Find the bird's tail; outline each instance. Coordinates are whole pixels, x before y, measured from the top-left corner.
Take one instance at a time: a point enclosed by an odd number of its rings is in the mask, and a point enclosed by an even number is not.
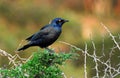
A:
[[[18,51],[24,50],[30,47],[32,45],[28,44],[26,45],[25,45],[17,50]]]

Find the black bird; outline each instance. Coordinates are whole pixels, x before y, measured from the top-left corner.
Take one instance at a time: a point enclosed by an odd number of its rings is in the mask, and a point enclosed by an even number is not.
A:
[[[62,29],[62,25],[66,22],[67,22],[69,21],[62,18],[56,18],[52,20],[51,23],[41,28],[40,31],[39,31],[26,39],[27,40],[29,41],[28,44],[25,45],[21,48],[17,50],[19,51],[24,50],[30,47],[34,46],[38,46],[42,48],[46,48],[50,45],[57,40],[61,33]]]

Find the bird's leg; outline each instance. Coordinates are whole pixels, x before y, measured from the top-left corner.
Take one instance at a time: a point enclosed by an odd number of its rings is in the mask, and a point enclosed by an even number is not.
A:
[[[47,47],[44,49],[48,50],[49,60],[48,59],[48,64],[51,65],[54,63],[54,58],[55,60],[54,53],[55,53],[54,50],[51,49]]]
[[[47,47],[45,49],[52,53],[55,53],[54,50],[50,49]]]

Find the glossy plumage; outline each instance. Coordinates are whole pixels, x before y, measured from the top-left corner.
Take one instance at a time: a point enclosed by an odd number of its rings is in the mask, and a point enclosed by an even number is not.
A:
[[[32,35],[25,40],[28,40],[30,42],[22,47],[23,48],[18,49],[18,51],[24,50],[32,46],[38,46],[42,48],[46,48],[47,47],[57,40],[61,33],[62,29],[61,29],[63,24],[66,22],[67,22],[69,21],[61,18],[56,18],[52,20],[51,23],[43,27],[36,33]]]

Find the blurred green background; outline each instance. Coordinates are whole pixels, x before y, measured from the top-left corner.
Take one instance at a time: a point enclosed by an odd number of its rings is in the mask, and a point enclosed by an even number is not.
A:
[[[101,49],[103,37],[105,38],[106,51],[109,52],[109,50],[113,44],[111,40],[107,35],[108,35],[104,28],[102,27],[100,23],[102,22],[109,28],[112,33],[117,34],[120,32],[120,0],[0,0],[0,49],[2,49],[12,54],[15,54],[15,50],[25,44],[27,42],[22,42],[22,40],[23,40],[32,34],[38,31],[43,26],[49,23],[49,21],[56,17],[61,17],[69,20],[70,22],[65,24],[63,27],[63,31],[61,35],[57,41],[50,47],[54,48],[57,52],[64,51],[69,51],[69,46],[63,44],[58,42],[59,41],[64,41],[71,44],[75,45],[80,48],[84,49],[84,43],[86,42],[90,43],[90,37],[92,37],[96,43],[97,49],[98,47],[98,53]],[[67,62],[69,63],[62,67],[61,67],[64,71],[68,78],[70,77],[77,78],[82,78],[84,77],[83,66],[83,57],[80,52],[80,58],[71,62]],[[29,57],[32,53],[38,50],[38,47],[32,47],[20,53],[20,56],[25,58]],[[1,67],[8,64],[8,61],[6,57],[0,56],[0,65]],[[88,75],[95,74],[90,72],[89,67],[90,67],[88,64]],[[90,48],[90,52],[92,50],[91,46]],[[18,45],[21,44],[21,46]]]

